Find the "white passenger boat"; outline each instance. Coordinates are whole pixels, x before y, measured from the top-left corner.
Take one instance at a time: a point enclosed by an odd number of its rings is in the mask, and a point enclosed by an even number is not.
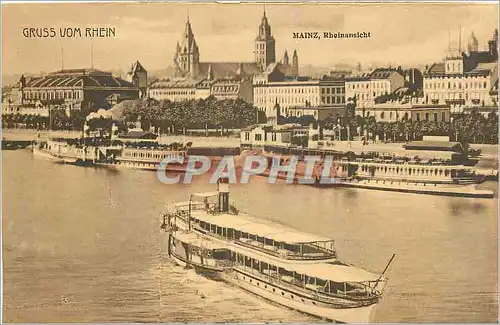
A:
[[[389,265],[381,274],[375,274],[338,260],[333,240],[288,228],[281,225],[252,217],[229,206],[229,193],[227,184],[219,184],[219,192],[199,193],[191,195],[190,200],[170,205],[168,211],[164,214],[162,227],[168,231],[168,253],[178,265],[190,267],[207,276],[230,283],[268,300],[304,313],[332,321],[346,323],[368,323],[374,308],[380,301],[387,279],[383,276]],[[217,204],[208,201],[213,197],[219,198]]]

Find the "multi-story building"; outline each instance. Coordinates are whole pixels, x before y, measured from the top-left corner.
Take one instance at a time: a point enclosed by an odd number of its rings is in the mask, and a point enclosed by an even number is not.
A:
[[[358,74],[346,77],[345,85],[346,91],[346,99],[355,98],[357,108],[367,108],[373,105],[377,102],[384,101],[386,97],[402,89],[410,89],[415,90],[421,86],[421,77],[417,69],[412,69],[404,70],[400,67],[396,68],[378,68],[369,73]]]
[[[21,76],[19,83],[20,98],[21,110],[35,114],[47,115],[49,108],[61,109],[65,109],[67,113],[72,110],[88,109],[89,110],[108,109],[118,102],[125,100],[139,98],[140,94],[139,86],[112,75],[111,73],[93,69],[72,69],[53,72],[43,76],[35,77],[29,77]]]
[[[301,116],[308,112],[317,118],[321,115],[322,119],[325,115],[334,115],[337,113],[343,113],[345,105],[345,84],[343,78],[326,77],[319,79],[315,79],[307,77],[288,77],[281,73],[277,65],[272,65],[262,74],[254,77],[253,94],[254,92],[254,104],[257,108],[266,113],[267,117],[276,119],[278,113],[283,116]],[[279,104],[280,112],[276,110],[276,104]]]
[[[382,68],[376,69],[371,73],[370,78],[370,85],[372,98],[376,101],[377,98],[384,95],[388,95],[392,93],[397,89],[402,88],[405,84],[405,75],[400,66],[398,69],[386,68]]]
[[[183,78],[175,78],[171,79],[163,79],[157,80],[150,84],[148,91],[148,97],[158,100],[183,101],[187,100],[204,99],[210,96],[210,92],[213,81],[201,80],[190,80]]]
[[[488,43],[488,51],[478,51],[478,42],[473,32],[469,40],[467,52],[462,52],[461,46],[455,47],[450,46],[448,53],[443,62],[433,64],[427,68],[424,74],[424,94],[426,102],[438,104],[446,103],[451,106],[452,112],[455,113],[466,111],[474,107],[489,107],[492,109],[498,109],[498,96],[494,89],[498,81],[498,30],[495,30],[494,36]]]
[[[345,83],[346,99],[352,98],[356,98],[356,108],[363,108],[368,107],[374,103],[373,98],[371,94],[371,83],[369,74],[360,74],[347,77]]]
[[[20,92],[18,87],[19,86],[15,85],[10,87],[2,87],[2,114],[11,114],[20,113],[21,106],[20,103],[21,103]]]
[[[396,102],[392,103],[387,103],[375,104],[368,108],[363,109],[366,117],[374,116],[377,122],[394,122],[403,120],[422,121],[445,122],[449,122],[451,113],[449,105],[443,104],[408,103],[404,103]],[[357,109],[357,115],[362,115],[361,112],[362,108]]]
[[[253,90],[252,83],[251,79],[246,78],[242,79],[229,77],[230,78],[223,78],[215,80],[212,85],[210,90],[210,94],[216,98],[220,100],[225,99],[235,99],[240,98],[249,103],[253,103]]]

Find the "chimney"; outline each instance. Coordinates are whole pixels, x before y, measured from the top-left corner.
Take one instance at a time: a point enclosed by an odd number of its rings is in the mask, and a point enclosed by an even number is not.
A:
[[[219,204],[219,211],[227,213],[229,210],[229,179],[227,178],[220,178],[218,181]]]

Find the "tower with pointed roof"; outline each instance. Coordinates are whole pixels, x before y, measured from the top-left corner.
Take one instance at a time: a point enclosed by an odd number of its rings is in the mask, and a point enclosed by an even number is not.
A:
[[[126,76],[125,80],[131,83],[135,86],[139,88],[141,98],[145,97],[147,92],[147,71],[137,59],[132,65]]]
[[[289,58],[287,50],[285,50],[282,62],[282,64],[287,65],[291,64],[289,62]]]
[[[198,74],[199,60],[199,50],[192,30],[188,15],[183,35],[182,34],[181,43],[177,42],[176,52],[174,55],[174,65],[176,69],[176,75],[184,77],[191,77],[196,78]]]
[[[477,52],[478,50],[478,41],[476,37],[475,36],[474,32],[472,32],[469,38],[468,45],[468,51],[471,52]]]
[[[275,47],[275,40],[272,35],[271,28],[267,19],[265,10],[264,8],[263,16],[259,27],[258,34],[255,40],[255,62],[260,65],[261,69],[263,70],[270,64],[276,62]]]
[[[292,58],[292,67],[291,72],[292,76],[298,76],[299,74],[299,68],[298,55],[296,50],[294,50]]]

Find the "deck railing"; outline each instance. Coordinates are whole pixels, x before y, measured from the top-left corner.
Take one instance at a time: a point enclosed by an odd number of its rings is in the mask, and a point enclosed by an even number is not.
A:
[[[371,293],[367,291],[360,292],[355,295],[350,295],[346,292],[339,293],[327,292],[320,286],[313,286],[318,289],[312,289],[313,285],[308,284],[304,285],[304,283],[296,279],[292,279],[292,281],[287,281],[283,280],[282,276],[277,274],[267,275],[251,267],[235,263],[233,264],[233,268],[253,275],[259,277],[263,281],[267,281],[272,284],[279,285],[285,288],[288,288],[303,294],[308,295],[313,299],[322,302],[339,304],[343,302],[345,304],[347,298],[351,302],[350,305],[354,304],[357,306],[367,306],[372,304],[379,299],[379,295]],[[361,296],[359,293],[363,293]]]

